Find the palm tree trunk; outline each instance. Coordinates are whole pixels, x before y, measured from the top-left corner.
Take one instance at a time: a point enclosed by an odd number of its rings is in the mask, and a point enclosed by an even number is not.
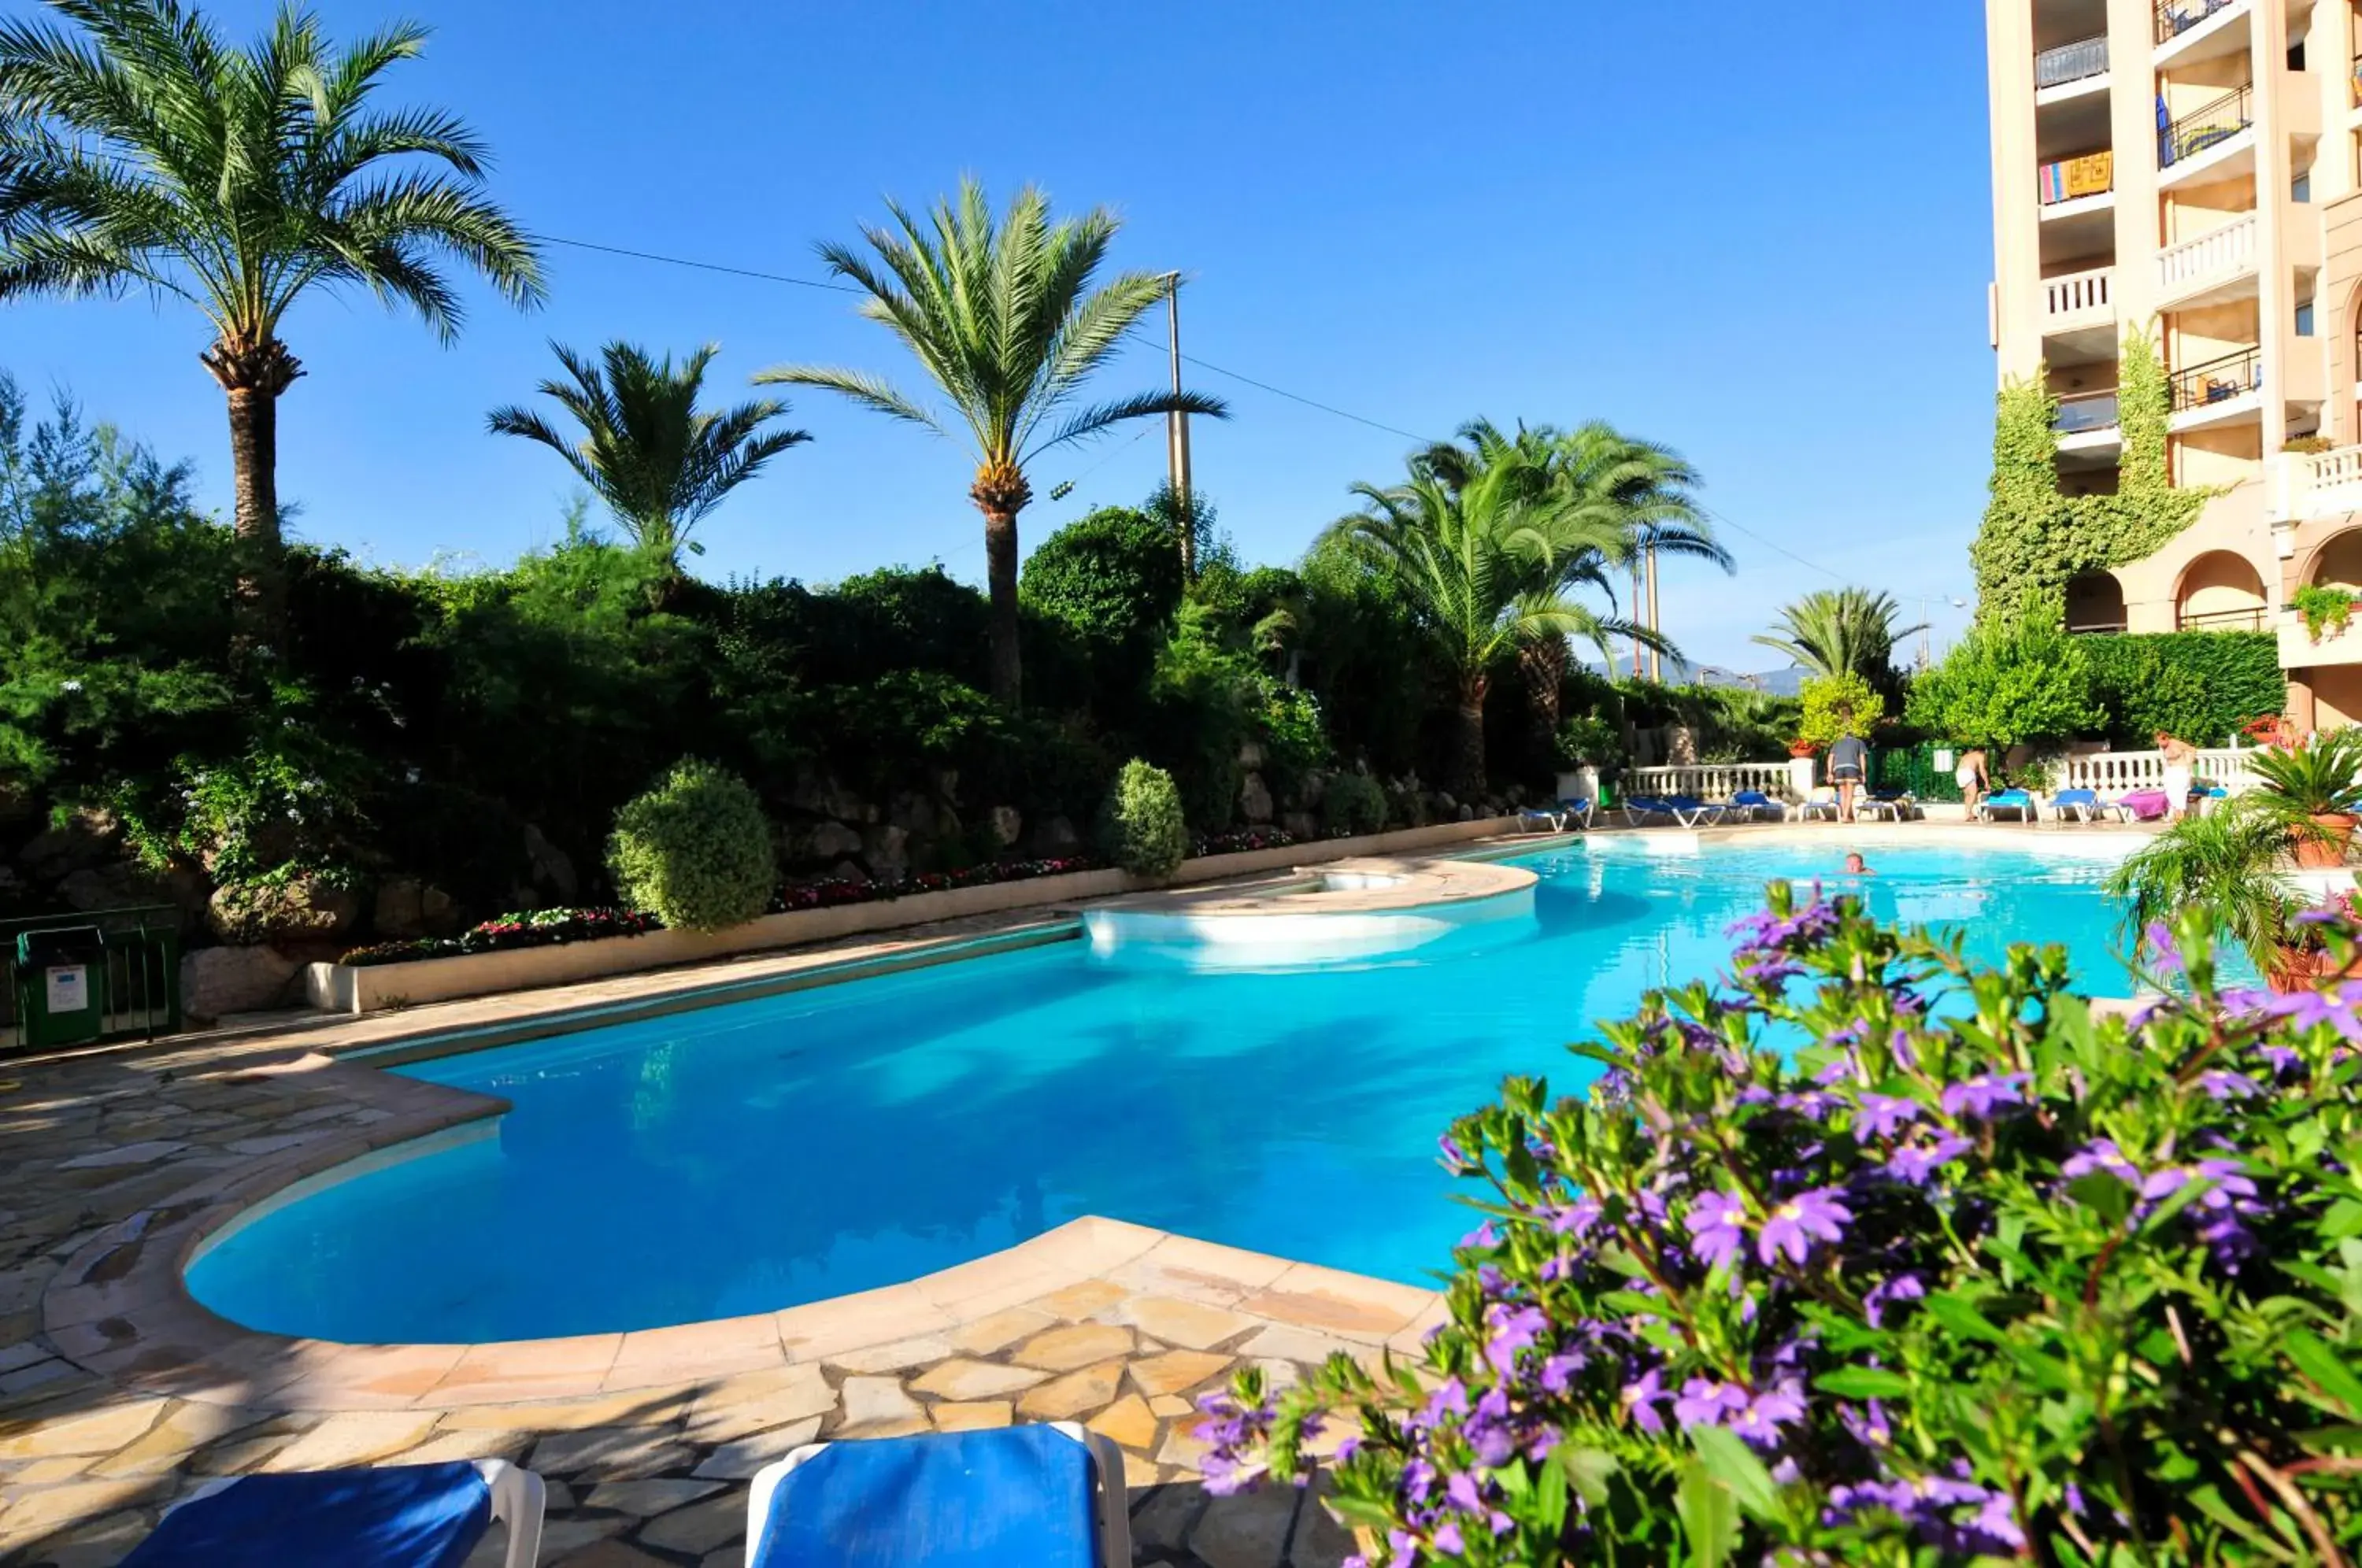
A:
[[[990,673],[993,696],[1011,710],[1020,706],[1021,696],[1021,665],[1019,643],[1020,623],[1018,595],[1019,538],[1015,511],[985,511],[987,559],[989,599]]]
[[[1450,791],[1463,803],[1473,803],[1485,790],[1486,781],[1484,710],[1487,686],[1485,677],[1481,673],[1462,681],[1459,696],[1454,749],[1451,766]]]
[[[1552,635],[1526,644],[1519,651],[1520,672],[1526,688],[1530,733],[1530,745],[1536,756],[1554,760],[1556,736],[1560,720],[1560,696],[1568,664],[1568,646],[1563,636]]]
[[[276,490],[276,401],[302,372],[300,362],[275,338],[247,344],[224,337],[202,357],[202,361],[225,391],[228,406],[234,480],[234,526],[238,547],[235,606],[237,651],[242,656],[278,646],[283,639],[285,605],[280,510]]]

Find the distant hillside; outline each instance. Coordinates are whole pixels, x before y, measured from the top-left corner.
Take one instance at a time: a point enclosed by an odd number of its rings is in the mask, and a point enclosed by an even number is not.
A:
[[[1669,684],[1701,684],[1712,687],[1733,687],[1758,690],[1773,695],[1793,697],[1797,695],[1807,672],[1796,665],[1777,670],[1755,673],[1738,672],[1716,665],[1691,666],[1680,660],[1668,660],[1665,676]],[[1593,661],[1584,666],[1593,674],[1605,676],[1610,673],[1603,663]]]

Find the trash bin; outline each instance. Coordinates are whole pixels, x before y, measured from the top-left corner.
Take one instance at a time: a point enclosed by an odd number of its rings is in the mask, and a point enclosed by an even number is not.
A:
[[[27,1049],[41,1049],[95,1041],[102,1035],[105,1008],[105,968],[102,933],[94,925],[28,931],[18,934],[16,954],[18,985],[17,1007]]]

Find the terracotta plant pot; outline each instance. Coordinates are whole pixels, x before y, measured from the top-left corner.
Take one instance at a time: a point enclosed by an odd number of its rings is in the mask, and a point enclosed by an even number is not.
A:
[[[2277,993],[2290,994],[2304,991],[2331,981],[2362,977],[2362,953],[2342,966],[2326,950],[2305,948],[2284,944],[2279,947],[2279,962],[2266,977],[2270,988]]]
[[[1799,740],[1789,743],[1788,753],[1792,758],[1802,758],[1815,756],[1818,748],[1811,743]]]
[[[2335,868],[2343,866],[2357,821],[2356,815],[2345,813],[2313,814],[2309,820],[2320,833],[2298,835],[2293,845],[2294,857],[2298,867],[2312,869]]]

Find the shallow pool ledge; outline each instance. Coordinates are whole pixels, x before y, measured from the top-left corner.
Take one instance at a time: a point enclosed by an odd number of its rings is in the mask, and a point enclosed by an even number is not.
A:
[[[131,1389],[217,1406],[284,1411],[451,1410],[596,1398],[745,1400],[800,1386],[826,1394],[821,1365],[851,1378],[893,1374],[930,1396],[991,1383],[1025,1390],[1018,1405],[1038,1419],[1058,1402],[1131,1379],[1144,1386],[1177,1379],[1171,1393],[1208,1385],[1242,1359],[1320,1360],[1338,1348],[1374,1361],[1383,1348],[1410,1352],[1446,1313],[1439,1293],[1204,1242],[1106,1218],[1084,1217],[1005,1250],[901,1284],[766,1313],[629,1332],[489,1343],[348,1344],[255,1332],[209,1312],[188,1295],[183,1270],[207,1239],[326,1170],[412,1139],[441,1134],[504,1111],[504,1101],[310,1056],[274,1070],[336,1075],[336,1088],[388,1112],[363,1135],[324,1138],[209,1176],[99,1232],[73,1254],[42,1295],[43,1331],[64,1358]],[[1097,1335],[1108,1351],[1056,1377],[1025,1353],[1046,1337],[1084,1349]]]

